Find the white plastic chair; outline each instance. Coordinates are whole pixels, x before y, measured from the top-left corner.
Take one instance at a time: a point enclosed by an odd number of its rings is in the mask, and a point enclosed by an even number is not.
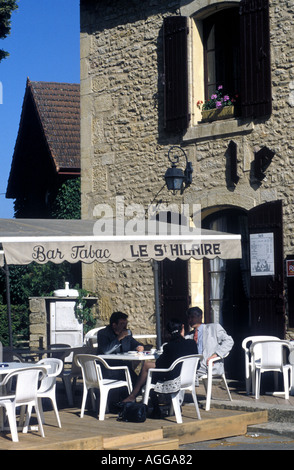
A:
[[[292,373],[292,368],[291,364],[284,364],[284,348],[287,348],[290,353],[291,348],[288,342],[280,340],[271,341],[265,341],[253,343],[251,347],[252,359],[255,363],[255,398],[259,400],[260,394],[261,373],[270,371],[279,372],[283,374],[284,389],[285,399],[289,400],[289,372]],[[258,358],[256,360],[256,350]]]
[[[246,391],[247,395],[252,394],[250,393],[255,393],[255,373],[254,364],[251,359],[250,347],[253,342],[265,341],[270,340],[279,340],[279,338],[274,336],[267,336],[261,335],[263,336],[254,336],[246,337],[242,342],[242,348],[244,349],[245,357],[245,377]],[[257,349],[256,352],[257,355]]]
[[[175,414],[177,423],[182,423],[182,418],[180,404],[180,400],[181,392],[187,390],[191,391],[198,419],[201,419],[196,393],[195,387],[195,383],[196,373],[199,361],[203,357],[200,355],[191,355],[182,357],[173,362],[171,366],[167,369],[154,368],[150,368],[148,371],[143,401],[147,406],[150,390],[154,388],[156,384],[152,384],[152,374],[160,372],[166,373],[172,371],[178,364],[182,364],[180,378],[181,381],[180,390],[174,393],[171,393],[172,404],[174,409]]]
[[[93,348],[89,346],[83,346],[79,348],[75,348],[71,365],[70,369],[63,369],[60,376],[61,376],[66,393],[69,406],[72,407],[74,406],[74,390],[76,383],[76,379],[82,377],[82,372],[80,366],[76,363],[75,359],[78,354],[90,354],[93,352]]]
[[[97,348],[98,346],[97,334],[99,330],[105,328],[105,326],[100,327],[96,328],[95,328],[87,332],[84,338],[84,344],[92,347]]]
[[[41,435],[41,436],[45,438],[41,417],[39,410],[37,397],[38,381],[46,376],[47,372],[45,367],[37,366],[36,367],[24,368],[20,370],[11,372],[5,376],[4,380],[0,383],[0,387],[5,386],[14,377],[16,377],[16,386],[15,393],[12,395],[0,396],[0,406],[5,408],[7,414],[13,442],[19,442],[16,421],[16,407],[27,405],[28,409],[23,431],[25,434],[27,431],[32,409],[34,406],[36,413]]]
[[[63,368],[63,361],[59,359],[55,358],[49,358],[40,360],[37,364],[42,365],[49,366],[47,373],[47,376],[43,379],[37,392],[39,408],[43,424],[45,422],[44,417],[42,403],[42,398],[46,398],[50,399],[54,410],[58,425],[61,429],[61,425],[56,399],[56,378],[61,372]]]
[[[63,361],[63,365],[65,363],[65,359],[69,356],[73,356],[73,354],[71,350],[72,349],[70,345],[68,344],[61,344],[55,343],[57,344],[52,344],[48,346],[48,349],[50,349],[49,357],[52,358],[57,358]],[[62,379],[65,389],[67,396],[68,402],[71,407],[73,406],[73,401],[71,389],[68,387],[69,383],[66,376],[68,374],[64,372],[64,368],[63,368],[60,375]],[[64,349],[61,351],[57,349],[59,349]]]
[[[93,402],[93,389],[99,389],[100,391],[99,420],[104,420],[109,390],[123,387],[127,387],[130,395],[132,388],[132,384],[130,374],[127,366],[109,366],[105,360],[100,357],[95,355],[82,354],[76,356],[76,363],[82,368],[83,384],[83,394],[80,418],[83,418],[88,391],[91,390],[92,394],[92,404]],[[103,378],[101,367],[102,364],[107,369],[114,371],[125,371],[125,380],[119,380],[107,378]]]
[[[232,401],[232,399],[230,391],[227,382],[225,372],[221,373],[223,374],[217,375],[213,374],[213,363],[222,361],[223,362],[225,357],[227,357],[228,353],[224,358],[217,357],[210,359],[208,363],[208,370],[207,375],[203,375],[199,378],[204,381],[205,386],[206,390],[206,405],[205,410],[208,411],[210,410],[210,406],[212,393],[212,381],[214,377],[220,377],[222,380],[225,386],[230,401]]]
[[[52,351],[47,355],[52,358],[57,358],[63,361],[64,363],[65,358],[71,354],[71,350],[70,352],[71,347],[69,344],[59,343],[54,343],[56,344],[52,344],[48,345],[48,350]],[[63,351],[59,351],[57,350],[62,348],[64,348],[64,350]],[[68,352],[67,350],[68,348]]]

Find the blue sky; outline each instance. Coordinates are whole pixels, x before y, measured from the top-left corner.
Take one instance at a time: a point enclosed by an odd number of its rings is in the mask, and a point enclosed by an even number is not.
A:
[[[11,34],[5,39],[0,41],[0,48],[9,52],[10,56],[0,62],[0,78],[2,93],[0,93],[0,160],[1,164],[0,181],[0,218],[10,218],[14,216],[13,200],[4,198],[6,191],[13,153],[18,131],[27,77],[33,81],[47,81],[79,83],[80,79],[79,48],[79,0],[18,0],[19,9],[12,13]]]

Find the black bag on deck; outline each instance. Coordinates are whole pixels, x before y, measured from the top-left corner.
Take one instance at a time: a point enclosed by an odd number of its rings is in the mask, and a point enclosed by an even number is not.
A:
[[[147,405],[146,405],[142,403],[131,402],[127,402],[125,403],[121,403],[122,407],[121,411],[120,411],[117,419],[118,421],[133,422],[143,422],[146,420],[147,412]]]

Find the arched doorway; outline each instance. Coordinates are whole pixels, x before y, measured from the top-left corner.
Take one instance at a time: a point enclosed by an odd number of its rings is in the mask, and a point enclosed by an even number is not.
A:
[[[232,233],[240,233],[242,237],[242,260],[221,260],[205,261],[204,266],[204,288],[205,322],[219,322],[233,338],[235,343],[233,351],[229,356],[226,363],[229,375],[233,378],[244,378],[244,353],[241,346],[243,340],[246,336],[257,335],[275,335],[283,340],[285,332],[284,287],[284,275],[282,201],[278,200],[262,204],[253,208],[247,212],[238,208],[229,208],[216,211],[203,219],[202,227]],[[254,259],[259,256],[263,258],[268,250],[270,250],[273,264],[272,270],[267,272],[254,272]],[[262,241],[257,244],[256,239],[260,239]]]
[[[205,259],[197,265],[197,278],[201,270],[200,287],[193,290],[193,276],[190,262],[178,260],[174,262],[168,261],[161,263],[161,294],[162,318],[165,322],[172,316],[178,316],[186,321],[185,312],[189,305],[204,307],[205,322],[219,322],[234,339],[234,347],[225,364],[229,378],[244,379],[244,353],[242,349],[242,341],[245,337],[253,335],[274,335],[284,339],[285,327],[285,321],[283,283],[284,270],[283,243],[282,201],[273,201],[255,207],[248,211],[237,207],[216,208],[203,218],[202,223],[203,228],[224,232],[242,234],[242,259],[225,260],[219,259],[209,260]],[[256,245],[256,236],[266,240],[272,239],[273,272],[264,273],[253,272],[253,263],[250,257],[250,243],[252,251]],[[194,268],[196,260],[192,260]],[[262,244],[258,249],[262,250]]]
[[[250,320],[249,310],[250,298],[250,290],[249,251],[248,218],[247,214],[244,210],[233,208],[228,208],[213,213],[206,217],[202,222],[203,228],[232,233],[238,233],[242,235],[242,259],[230,260],[222,260],[217,258],[214,260],[205,260],[203,265],[204,269],[204,292],[205,322],[219,322],[233,338],[235,344],[232,352],[226,361],[226,367],[229,377],[238,379],[244,376],[243,367],[239,367],[244,361],[243,352],[241,346],[243,338],[248,335]]]

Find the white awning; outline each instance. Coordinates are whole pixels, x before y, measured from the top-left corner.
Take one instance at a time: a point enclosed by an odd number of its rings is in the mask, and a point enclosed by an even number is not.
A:
[[[231,234],[206,230],[184,230],[182,234],[172,232],[169,225],[166,231],[162,229],[162,223],[158,231],[158,225],[147,230],[135,232],[122,230],[116,230],[117,235],[109,235],[97,234],[96,220],[26,219],[0,219],[0,242],[3,248],[7,264],[24,265],[34,261],[43,264],[49,261],[58,264],[64,261],[75,263],[80,261],[85,263],[115,261],[113,262],[144,260],[142,261],[156,260],[160,261],[166,258],[173,260],[178,258],[186,260],[192,258],[198,259],[207,258],[212,259],[217,257],[225,259],[241,258],[241,236],[237,234]]]

